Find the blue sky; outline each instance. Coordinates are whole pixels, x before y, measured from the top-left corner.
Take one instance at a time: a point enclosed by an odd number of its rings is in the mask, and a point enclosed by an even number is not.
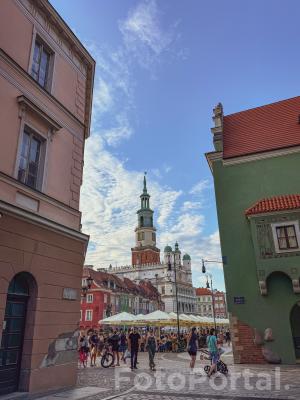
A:
[[[256,0],[251,1],[157,0],[50,0],[53,5],[90,51],[97,63],[94,93],[92,136],[87,141],[81,204],[84,231],[92,236],[86,261],[97,266],[130,264],[130,249],[134,244],[134,232],[143,172],[148,171],[148,185],[157,228],[160,248],[178,241],[183,252],[187,252],[192,256],[194,286],[201,286],[205,282],[201,272],[201,258],[220,259],[219,239],[212,178],[203,153],[213,149],[210,131],[212,108],[221,100],[226,114],[299,95],[298,85],[299,77],[299,21],[300,3],[296,1]],[[213,274],[216,288],[224,289],[221,266],[210,264],[209,268]]]

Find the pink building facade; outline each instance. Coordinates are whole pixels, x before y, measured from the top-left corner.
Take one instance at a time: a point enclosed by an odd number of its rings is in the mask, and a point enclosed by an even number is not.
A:
[[[34,392],[75,385],[76,379],[77,357],[77,333],[80,315],[80,293],[83,264],[89,237],[81,232],[81,218],[79,203],[85,139],[89,137],[93,85],[95,65],[94,60],[47,0],[1,0],[0,27],[0,119],[1,127],[0,170],[0,324],[3,328],[0,332],[0,394],[16,391]]]

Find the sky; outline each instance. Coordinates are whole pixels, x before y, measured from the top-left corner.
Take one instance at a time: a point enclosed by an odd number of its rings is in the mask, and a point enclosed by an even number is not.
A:
[[[52,4],[97,61],[96,69],[91,136],[86,142],[84,172],[80,209],[82,213],[83,231],[91,236],[85,263],[100,267],[128,265],[131,261],[131,249],[134,245],[137,220],[136,213],[142,188],[143,173],[147,170],[148,190],[157,228],[158,246],[162,251],[167,244],[173,246],[177,239],[182,253],[187,252],[192,257],[193,282],[196,287],[203,286],[206,280],[201,271],[201,259],[220,260],[221,256],[213,181],[204,153],[213,150],[211,131],[213,106],[222,101],[225,115],[299,95],[299,23],[300,3],[295,0],[282,1],[272,0],[217,0],[213,2],[208,0],[51,0]],[[210,263],[207,269],[213,275],[214,287],[224,291],[222,264]]]

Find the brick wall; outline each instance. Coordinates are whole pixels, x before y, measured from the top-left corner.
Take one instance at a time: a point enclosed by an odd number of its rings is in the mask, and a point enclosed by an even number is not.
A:
[[[147,249],[143,250],[132,250],[132,265],[143,264],[152,264],[159,263],[160,261],[160,253],[157,251],[150,249]]]
[[[237,319],[238,318],[230,315],[230,320],[232,340],[233,348],[234,362],[241,364],[265,364],[266,362],[262,354],[262,346],[254,344],[254,329],[245,323]]]

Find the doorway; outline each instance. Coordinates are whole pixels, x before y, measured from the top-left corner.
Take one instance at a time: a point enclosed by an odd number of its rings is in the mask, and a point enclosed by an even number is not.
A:
[[[295,351],[296,358],[297,362],[300,362],[300,302],[298,302],[293,308],[291,312],[291,318],[290,316],[291,322],[291,326]]]
[[[28,274],[26,273],[20,273],[15,276],[10,283],[8,289],[5,313],[2,330],[2,337],[0,349],[0,395],[10,393],[18,390],[22,355],[22,351],[25,327],[27,307],[29,297]]]

